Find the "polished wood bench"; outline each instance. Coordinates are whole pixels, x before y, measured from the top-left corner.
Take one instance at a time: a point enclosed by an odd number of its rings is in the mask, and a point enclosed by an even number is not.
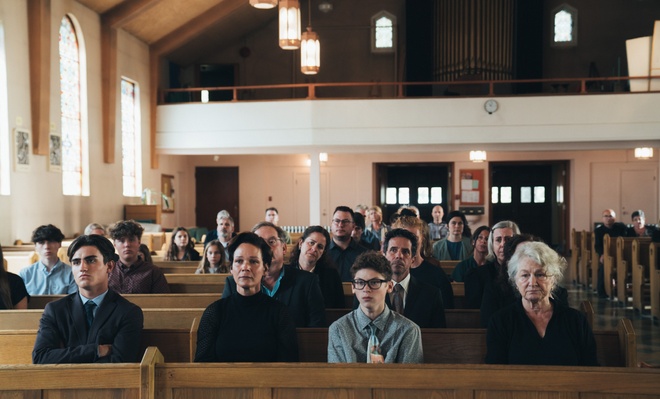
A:
[[[651,246],[656,245],[660,245],[660,243],[653,243],[649,241],[644,241],[634,240],[632,246],[632,301],[633,309],[639,312],[644,311],[647,306],[650,306],[650,255],[649,251]]]
[[[156,363],[163,363],[163,357],[157,348],[151,347],[146,350],[140,363],[102,364],[33,365],[29,364],[22,365],[0,366],[0,397],[5,398],[23,399],[44,398],[86,398],[103,399],[132,398],[149,399],[155,397],[155,380],[154,376]]]
[[[141,351],[150,346],[158,346],[166,359],[171,362],[191,362],[194,357],[194,348],[196,348],[197,338],[198,319],[194,319],[191,323],[184,327],[150,328],[143,329],[141,336]],[[37,329],[14,330],[0,330],[0,348],[4,348],[0,352],[0,364],[32,364],[32,354],[37,334]]]
[[[466,328],[448,329],[422,329],[422,339],[425,363],[458,364],[482,364],[486,354],[486,329]],[[615,367],[637,367],[636,339],[632,323],[627,319],[620,319],[616,331],[604,330],[598,330],[594,331],[597,347],[599,363],[604,366]],[[297,329],[300,361],[305,362],[323,362],[327,360],[328,330],[323,328],[313,328],[309,329]]]
[[[299,364],[295,363],[261,364],[232,364],[220,363],[198,364],[165,364],[155,366],[156,390],[162,398],[215,399],[227,397],[271,399],[296,398],[423,399],[440,398],[486,398],[505,399],[571,398],[644,399],[657,398],[657,385],[660,378],[660,370],[650,370],[591,367],[570,367],[483,365],[446,365],[426,364],[412,365],[390,364]]]
[[[654,243],[649,249],[650,286],[650,292],[651,314],[654,321],[660,320],[660,243]]]
[[[632,283],[633,261],[633,244],[636,240],[639,243],[650,243],[650,237],[616,237],[616,288],[615,292],[617,300],[623,304],[624,306],[628,304],[629,299],[632,295]]]
[[[460,261],[452,260],[439,260],[440,266],[447,276],[451,278],[451,277],[456,266]]]
[[[205,309],[208,305],[221,298],[221,292],[219,293],[183,294],[125,294],[121,296],[134,303],[143,309],[148,308],[201,308]],[[43,309],[47,303],[64,297],[64,295],[43,295],[41,296],[32,296],[28,304],[28,308],[33,309]]]

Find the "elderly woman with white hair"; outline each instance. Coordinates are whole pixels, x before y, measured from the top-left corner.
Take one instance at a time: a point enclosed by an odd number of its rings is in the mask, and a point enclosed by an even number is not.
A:
[[[491,364],[515,364],[581,366],[597,366],[596,346],[594,337],[585,317],[578,311],[557,303],[552,297],[551,293],[556,284],[562,279],[566,264],[565,260],[543,242],[528,242],[519,245],[508,265],[509,280],[520,297],[519,300],[496,313],[491,319],[487,333],[487,352],[485,362]]]

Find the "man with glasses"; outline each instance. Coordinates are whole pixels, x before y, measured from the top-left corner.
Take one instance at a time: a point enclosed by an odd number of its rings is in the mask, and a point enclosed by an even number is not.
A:
[[[334,212],[331,226],[332,240],[328,250],[330,256],[339,271],[342,281],[347,282],[352,281],[351,268],[356,258],[367,249],[361,246],[351,238],[354,226],[353,212],[351,208],[346,206],[338,206]]]
[[[352,290],[359,302],[359,307],[336,321],[330,326],[328,334],[328,363],[423,363],[423,354],[420,328],[410,320],[400,314],[393,311],[386,305],[386,298],[392,291],[392,268],[389,261],[380,253],[370,251],[360,255],[350,269],[352,280]]]
[[[72,271],[78,291],[46,305],[41,320],[32,356],[34,364],[87,363],[119,363],[138,362],[140,358],[140,336],[143,326],[143,314],[140,308],[127,300],[109,287],[109,275],[115,266],[115,249],[108,239],[100,235],[84,235],[75,239],[68,248],[68,254],[72,267]]]
[[[386,233],[383,252],[390,264],[393,272],[392,278],[394,283],[392,293],[389,299],[390,308],[400,313],[417,324],[421,328],[445,328],[446,324],[442,294],[439,288],[426,283],[414,277],[410,272],[418,252],[418,243],[417,236],[405,229],[399,228]]]
[[[312,273],[287,266],[284,266],[284,255],[286,251],[285,236],[284,231],[272,223],[264,221],[254,226],[252,231],[267,242],[273,253],[272,261],[263,277],[261,290],[265,294],[287,305],[290,314],[296,327],[300,328],[309,327],[326,327],[324,302],[319,283],[318,276]],[[222,296],[226,297],[236,293],[236,284],[232,276],[228,276]]]
[[[612,237],[626,236],[626,226],[622,223],[616,221],[616,212],[612,209],[605,209],[602,213],[603,224],[599,225],[594,232],[595,240],[594,247],[596,252],[599,256],[599,260],[597,282],[596,290],[599,298],[605,299],[608,298],[605,289],[604,265],[603,258],[604,248],[603,243],[605,234],[609,234]]]

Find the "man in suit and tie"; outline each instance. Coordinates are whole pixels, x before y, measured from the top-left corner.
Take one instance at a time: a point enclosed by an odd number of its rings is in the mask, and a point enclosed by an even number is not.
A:
[[[307,327],[326,327],[324,299],[319,284],[318,276],[309,272],[284,265],[284,255],[286,251],[285,234],[281,228],[269,222],[263,221],[253,227],[252,232],[264,239],[272,249],[273,255],[271,263],[262,280],[262,292],[287,305],[290,314],[296,327],[300,328]],[[226,282],[222,297],[226,297],[236,293],[236,284],[232,276],[228,276]]]
[[[398,228],[387,233],[384,241],[383,252],[391,265],[393,274],[392,279],[394,283],[393,289],[389,299],[390,308],[402,314],[414,322],[421,328],[442,328],[446,327],[444,308],[441,293],[438,288],[417,279],[410,274],[411,267],[414,262],[417,251],[418,241],[416,236],[408,230]]]
[[[109,288],[109,275],[115,265],[113,244],[106,238],[99,235],[83,235],[74,240],[67,250],[78,291],[46,305],[40,324],[32,356],[34,364],[85,363],[111,363],[139,362],[140,335],[143,327],[143,314],[139,307],[131,303]]]

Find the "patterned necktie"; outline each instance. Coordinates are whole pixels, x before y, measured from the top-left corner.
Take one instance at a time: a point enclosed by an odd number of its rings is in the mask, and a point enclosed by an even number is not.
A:
[[[90,300],[90,301],[86,302],[84,306],[86,317],[87,324],[88,330],[91,326],[94,318],[94,311],[97,306],[96,303]]]
[[[371,322],[368,326],[370,335],[368,340],[367,357],[367,363],[382,363],[382,361],[378,361],[383,357],[380,354],[380,345],[379,340],[375,333],[376,333],[376,327]]]
[[[396,284],[393,291],[392,296],[392,303],[396,312],[402,315],[403,315],[404,310],[403,299],[404,290],[400,284]]]

